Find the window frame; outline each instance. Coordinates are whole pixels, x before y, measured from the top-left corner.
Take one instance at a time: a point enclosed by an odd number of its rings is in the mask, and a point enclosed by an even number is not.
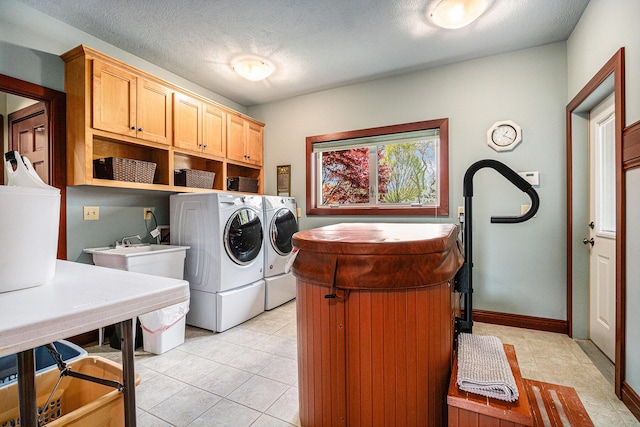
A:
[[[323,215],[374,215],[407,216],[415,215],[428,216],[449,216],[449,171],[448,148],[448,118],[438,119],[350,131],[306,137],[306,216]],[[440,133],[439,162],[439,171],[438,175],[439,185],[439,206],[401,206],[395,205],[391,206],[377,205],[357,206],[353,205],[332,207],[318,207],[317,202],[316,164],[313,149],[314,144],[366,137],[370,137],[415,131],[434,129],[438,128]]]

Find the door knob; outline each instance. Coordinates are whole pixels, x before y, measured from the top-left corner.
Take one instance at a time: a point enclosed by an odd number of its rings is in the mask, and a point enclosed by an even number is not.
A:
[[[586,244],[591,244],[591,247],[593,247],[595,243],[593,238],[589,239],[585,238],[583,240],[583,244],[588,245]]]

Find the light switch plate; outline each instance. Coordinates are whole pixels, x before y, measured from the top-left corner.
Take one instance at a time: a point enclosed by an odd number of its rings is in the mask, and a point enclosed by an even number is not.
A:
[[[83,219],[86,220],[99,220],[99,207],[95,206],[94,207],[90,206],[84,206],[83,209]]]

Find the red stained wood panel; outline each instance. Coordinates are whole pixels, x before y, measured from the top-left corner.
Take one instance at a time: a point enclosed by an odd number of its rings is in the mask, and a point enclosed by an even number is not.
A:
[[[316,426],[365,425],[406,425],[425,426],[444,425],[446,418],[446,391],[451,369],[452,336],[451,307],[451,286],[446,282],[436,286],[390,292],[376,291],[347,291],[339,294],[337,299],[325,299],[326,287],[298,281],[298,322],[300,417],[302,425]]]
[[[640,121],[638,121],[624,129],[623,134],[623,166],[625,170],[633,169],[640,166]]]
[[[346,401],[344,353],[344,310],[336,309],[336,300],[325,300],[326,288],[318,286],[302,286],[298,283],[297,296],[297,306],[298,358],[299,386],[300,418],[303,425],[346,426]],[[320,300],[325,304],[317,304]]]

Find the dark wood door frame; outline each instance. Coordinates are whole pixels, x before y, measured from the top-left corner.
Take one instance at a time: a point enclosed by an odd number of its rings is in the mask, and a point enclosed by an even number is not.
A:
[[[19,151],[22,156],[27,155],[29,158],[35,170],[42,178],[45,183],[49,184],[50,181],[49,172],[50,163],[49,158],[49,140],[48,119],[47,109],[42,101],[33,104],[8,114],[8,150],[12,150]],[[42,142],[44,146],[40,154],[36,144],[39,139],[36,132],[41,133]],[[22,139],[26,133],[29,135],[29,143],[26,149],[22,144]],[[40,131],[34,128],[34,124],[38,125],[42,124]]]
[[[615,119],[616,193],[616,335],[615,358],[615,383],[614,390],[617,396],[622,398],[622,383],[624,379],[625,331],[625,297],[626,293],[625,262],[626,221],[625,216],[625,182],[622,151],[623,145],[623,132],[625,120],[624,48],[620,48],[615,54],[582,89],[566,107],[567,181],[567,317],[569,328],[569,335],[572,336],[573,320],[572,300],[573,286],[573,219],[572,146],[572,115],[585,100],[598,89],[603,82],[613,75],[614,83],[615,109]]]
[[[61,190],[61,205],[58,252],[56,257],[67,260],[66,227],[66,94],[55,90],[8,76],[0,74],[0,91],[19,96],[44,102],[48,117],[49,139],[49,163],[50,167],[49,176],[50,184]],[[4,158],[0,163],[0,184],[4,175]]]

